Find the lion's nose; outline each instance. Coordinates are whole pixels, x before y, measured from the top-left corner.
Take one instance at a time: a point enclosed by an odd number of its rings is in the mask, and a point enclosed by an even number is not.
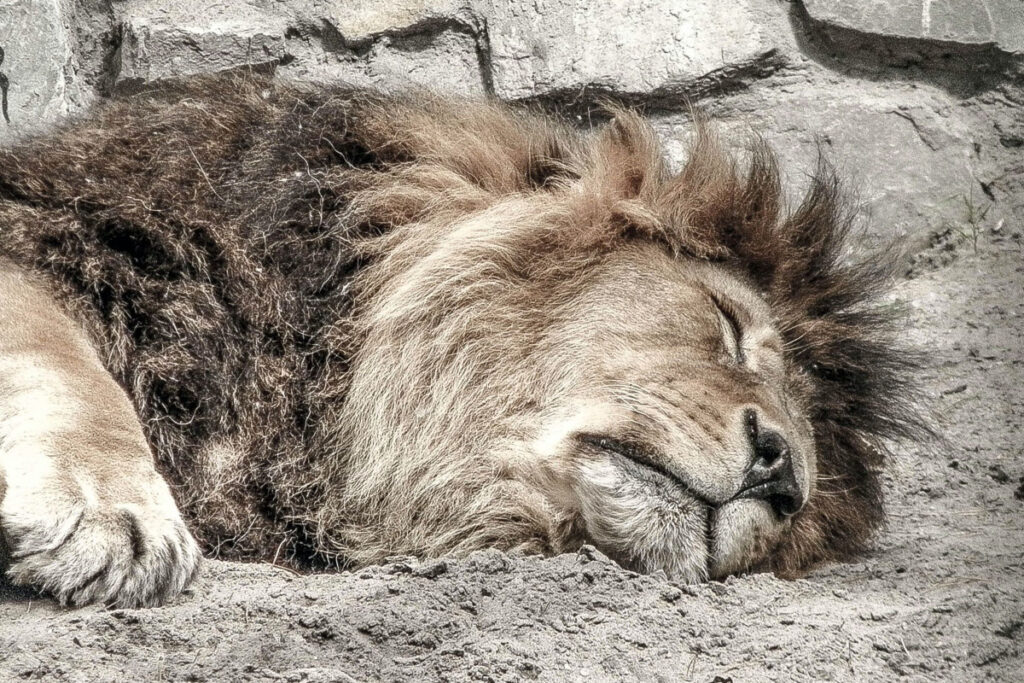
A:
[[[790,516],[799,511],[805,503],[805,496],[796,479],[790,445],[778,431],[761,428],[755,410],[747,410],[745,416],[745,426],[753,454],[752,460],[745,473],[741,488],[734,498],[752,498],[766,500],[779,516]]]

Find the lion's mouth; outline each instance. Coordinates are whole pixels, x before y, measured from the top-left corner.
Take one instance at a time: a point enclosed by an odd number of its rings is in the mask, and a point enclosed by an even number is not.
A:
[[[695,501],[711,509],[715,507],[714,503],[695,490],[683,475],[657,462],[649,456],[646,450],[640,446],[609,437],[592,435],[582,435],[579,440],[586,445],[608,453],[617,466],[635,479],[645,482],[665,498],[680,501]]]
[[[602,436],[583,435],[578,437],[579,442],[589,450],[600,453],[619,474],[614,479],[604,480],[608,495],[632,514],[655,519],[660,531],[651,535],[647,541],[655,544],[638,553],[636,549],[613,548],[617,542],[605,548],[620,564],[644,573],[661,567],[673,578],[691,581],[704,581],[716,576],[721,566],[716,556],[716,547],[719,543],[720,505],[695,490],[683,475],[659,463],[655,454],[629,443]],[[651,563],[654,556],[662,558]]]
[[[613,458],[617,465],[629,475],[651,485],[654,490],[654,494],[674,505],[683,506],[693,511],[694,503],[699,504],[703,523],[701,535],[704,545],[703,580],[713,577],[714,561],[715,517],[716,507],[712,502],[696,493],[687,484],[655,464],[621,455],[616,453]]]
[[[703,579],[709,579],[714,575],[715,561],[715,517],[718,506],[707,498],[698,493],[681,477],[646,457],[642,452],[624,446],[619,442],[601,437],[595,437],[596,441],[593,445],[609,453],[612,462],[632,480],[643,482],[653,495],[683,509],[695,512],[694,508],[698,506],[702,519],[702,529],[700,534],[704,544]]]
[[[624,453],[611,450],[611,461],[632,480],[644,483],[649,495],[683,511],[695,522],[702,525],[699,537],[703,544],[703,580],[720,579],[729,574],[749,570],[765,549],[756,550],[755,538],[742,533],[738,535],[728,522],[722,520],[723,512],[732,502],[745,502],[742,495],[731,498],[721,503],[716,503],[698,493],[683,479],[667,469],[635,452]],[[731,554],[735,554],[737,547],[744,548],[738,553],[747,557],[738,564],[728,558]],[[780,518],[773,508],[773,519],[786,525],[788,518]],[[767,530],[761,529],[761,544],[767,536]],[[770,502],[761,501],[764,506]]]
[[[696,495],[688,485],[659,468],[650,464],[627,457],[616,453],[612,455],[612,460],[616,465],[635,481],[642,481],[658,497],[680,505],[691,504],[695,501],[707,504],[700,496]]]

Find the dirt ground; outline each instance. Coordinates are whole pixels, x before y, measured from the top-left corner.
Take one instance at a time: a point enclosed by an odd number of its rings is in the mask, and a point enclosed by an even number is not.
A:
[[[913,341],[928,352],[927,393],[945,444],[903,449],[892,462],[888,482],[889,524],[869,554],[856,563],[827,567],[795,582],[759,574],[691,587],[623,570],[592,549],[547,560],[482,552],[465,559],[422,563],[405,559],[353,573],[298,577],[270,566],[209,562],[194,589],[168,607],[147,610],[61,609],[48,600],[0,585],[0,680],[95,681],[450,681],[587,680],[741,681],[1024,680],[1024,350],[1024,239],[1001,226],[997,232],[938,234],[914,260],[913,276],[897,286],[897,298],[910,304]]]

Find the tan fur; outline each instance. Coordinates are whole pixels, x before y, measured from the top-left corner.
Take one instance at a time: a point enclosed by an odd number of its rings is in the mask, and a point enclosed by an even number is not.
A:
[[[606,127],[586,136],[549,119],[497,105],[292,86],[250,80],[196,79],[113,103],[90,120],[0,157],[0,226],[3,254],[25,272],[34,272],[95,339],[106,369],[125,387],[161,469],[207,554],[264,559],[310,568],[366,564],[399,553],[433,556],[491,546],[552,553],[592,542],[628,566],[692,581],[760,567],[789,573],[857,550],[880,519],[877,473],[886,437],[914,434],[917,422],[903,397],[905,358],[894,344],[888,318],[866,305],[885,276],[842,257],[848,221],[830,178],[823,172],[800,209],[783,217],[772,156],[759,146],[744,177],[703,126],[681,174],[670,174],[652,131],[634,114],[619,111]],[[736,497],[754,453],[743,422],[750,411],[791,446],[794,474],[807,504],[794,516],[781,518],[767,501]],[[105,419],[125,434],[140,435],[127,403],[86,347],[39,363],[70,383],[90,382],[105,401],[78,400],[88,426],[57,418],[54,428],[98,440]],[[123,463],[148,464],[146,446],[136,437],[98,449],[110,455],[49,455],[59,480],[86,471],[110,506],[137,494],[138,477],[123,475]],[[170,593],[167,582],[115,596],[48,583],[13,566],[13,576],[67,596],[137,602]],[[11,533],[29,487],[8,475],[0,526]],[[79,499],[72,496],[36,525],[56,535]],[[29,339],[37,344],[52,326],[73,335],[66,319],[49,312]],[[189,567],[166,562],[157,575],[182,577]]]
[[[52,291],[14,265],[0,260],[0,441],[0,516],[9,576],[19,583],[41,587],[67,603],[82,604],[97,600],[120,604],[155,604],[180,591],[195,576],[199,552],[181,519],[166,484],[157,476],[149,449],[127,396],[112,380],[79,327],[53,304]]]

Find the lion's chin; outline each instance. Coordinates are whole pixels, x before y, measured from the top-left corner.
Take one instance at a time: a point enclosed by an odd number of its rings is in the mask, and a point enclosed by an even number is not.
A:
[[[645,573],[663,571],[670,579],[688,582],[698,582],[708,579],[711,548],[708,534],[711,511],[706,505],[677,489],[668,490],[659,483],[635,478],[613,463],[591,463],[586,467],[575,489],[587,540],[625,567]]]
[[[710,576],[708,551],[705,532],[696,528],[704,525],[699,523],[694,525],[667,523],[656,513],[650,516],[638,515],[637,526],[646,525],[644,531],[631,537],[621,529],[613,529],[603,526],[598,528],[588,525],[588,540],[604,553],[626,568],[647,574],[662,571],[668,579],[689,583],[705,582]]]
[[[587,540],[624,566],[643,573],[662,571],[672,580],[694,583],[742,572],[763,564],[765,558],[778,544],[787,525],[779,521],[767,502],[749,499],[735,500],[716,508],[711,508],[695,499],[683,496],[675,491],[667,496],[664,490],[628,476],[619,467],[592,464],[576,489]]]
[[[728,575],[744,572],[763,564],[766,557],[777,547],[788,524],[779,520],[769,504],[764,501],[749,499],[740,499],[729,502],[714,510],[709,527],[711,531],[709,538],[710,553],[709,578],[722,578]]]
[[[664,572],[669,579],[690,583],[719,579],[757,569],[766,569],[765,560],[779,544],[785,525],[779,524],[769,506],[758,501],[737,501],[716,509],[703,508],[685,513],[668,512],[657,502],[646,507],[634,506],[628,523],[616,523],[607,516],[596,522],[587,522],[587,530],[590,542],[627,568],[644,573]]]

